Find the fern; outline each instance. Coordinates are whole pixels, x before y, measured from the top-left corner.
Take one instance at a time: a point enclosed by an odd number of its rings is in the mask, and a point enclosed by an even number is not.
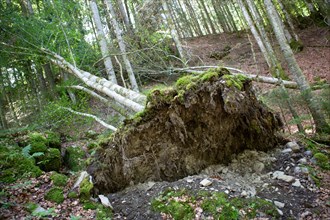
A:
[[[26,158],[30,158],[31,157],[30,153],[31,149],[31,145],[30,144],[28,145],[22,149],[22,155]]]

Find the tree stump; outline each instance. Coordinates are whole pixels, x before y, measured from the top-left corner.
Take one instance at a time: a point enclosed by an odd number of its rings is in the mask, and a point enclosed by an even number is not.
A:
[[[233,154],[237,154],[247,149],[266,150],[274,148],[280,140],[277,131],[282,125],[281,120],[257,99],[253,91],[251,81],[244,77],[231,75],[227,69],[222,68],[210,70],[201,75],[191,75],[180,78],[174,88],[152,91],[148,97],[145,110],[135,115],[132,119],[126,120],[123,126],[107,140],[103,142],[88,170],[93,178],[95,188],[98,193],[103,192],[109,193],[121,190],[130,185],[150,181],[174,181],[189,175],[196,174],[206,167],[215,164],[227,164],[231,159]]]

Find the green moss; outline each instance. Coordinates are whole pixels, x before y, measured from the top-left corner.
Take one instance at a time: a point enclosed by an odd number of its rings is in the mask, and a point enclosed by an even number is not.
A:
[[[64,200],[63,191],[62,189],[58,187],[55,187],[51,189],[46,193],[44,198],[49,201],[56,202],[58,204],[63,202]]]
[[[42,156],[38,158],[38,163],[40,168],[45,171],[47,172],[52,171],[59,171],[61,166],[61,154],[58,148],[49,148],[45,154],[45,155]]]
[[[78,147],[73,147],[71,146],[66,149],[64,157],[64,162],[67,167],[71,170],[76,172],[83,169],[85,164],[84,163],[85,152],[80,148]]]
[[[82,200],[89,200],[91,195],[91,191],[93,188],[93,182],[92,184],[89,180],[89,178],[86,178],[81,182],[80,187],[80,191],[79,189],[80,194],[79,195]]]
[[[38,204],[31,202],[28,203],[24,205],[26,210],[30,213],[32,213],[37,207],[38,209]]]
[[[317,165],[324,169],[325,169],[329,170],[330,168],[329,160],[328,156],[327,156],[324,154],[319,152],[315,154],[314,153],[314,157],[317,163]]]
[[[99,146],[98,143],[94,142],[90,142],[89,144],[88,142],[87,148],[90,150],[98,147]]]
[[[11,147],[9,146],[7,147],[0,145],[0,170],[1,168],[0,177],[0,182],[9,183],[15,182],[18,179],[22,179],[41,176],[42,172],[39,167],[35,165],[35,162],[33,158],[27,158],[22,155],[21,150],[20,148],[16,147]]]
[[[70,191],[72,192],[69,192],[67,197],[72,199],[77,198],[78,198],[78,193],[74,191]]]
[[[246,76],[239,74],[237,75],[224,75],[223,78],[225,81],[227,86],[230,87],[234,86],[236,88],[240,90],[242,90],[243,86],[244,83],[248,80],[249,80]]]
[[[260,126],[257,121],[258,120],[253,119],[252,121],[251,119],[251,124],[250,125],[253,131],[257,132],[259,134],[262,132]]]
[[[34,132],[29,134],[29,143],[31,144],[31,148],[30,152],[31,156],[33,153],[40,152],[44,152],[44,154],[47,150],[47,146],[48,142],[46,138],[40,133]]]
[[[68,178],[68,177],[62,174],[60,174],[56,172],[54,172],[50,177],[50,179],[54,182],[52,183],[56,186],[65,186],[67,184]]]
[[[244,198],[230,198],[224,193],[203,191],[199,191],[196,196],[190,195],[195,193],[185,190],[175,191],[170,189],[162,193],[152,201],[151,205],[153,210],[171,215],[172,218],[177,219],[194,219],[194,212],[192,207],[201,206],[206,216],[211,216],[215,219],[231,220],[244,219],[252,219],[256,217],[258,213],[265,213],[274,218],[279,218],[276,207],[271,202],[258,198],[252,198],[248,199]],[[244,211],[245,215],[240,214],[240,210]]]
[[[46,139],[48,147],[51,148],[56,148],[60,150],[61,148],[61,144],[60,135],[57,133],[50,131],[46,131],[48,132],[45,132]]]
[[[94,210],[98,208],[98,204],[94,203],[96,202],[87,201],[83,203],[83,208],[84,210],[88,210],[89,209]]]
[[[113,216],[112,210],[109,208],[107,208],[101,205],[99,205],[96,211],[96,220],[111,220]]]

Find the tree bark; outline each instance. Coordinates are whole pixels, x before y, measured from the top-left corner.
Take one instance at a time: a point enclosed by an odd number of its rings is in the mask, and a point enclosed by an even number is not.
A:
[[[317,132],[330,132],[330,127],[327,123],[323,114],[322,114],[318,105],[313,98],[309,84],[307,81],[295,59],[293,52],[290,47],[286,40],[284,32],[279,23],[279,19],[275,8],[271,1],[272,0],[264,0],[264,2],[268,16],[279,44],[283,53],[285,59],[288,64],[289,69],[301,92],[303,97],[307,104],[314,120]]]
[[[98,41],[101,51],[104,61],[104,63],[107,75],[108,75],[108,79],[117,84],[117,81],[113,66],[109,52],[109,48],[108,47],[106,38],[103,30],[103,26],[101,20],[96,2],[94,1],[96,0],[90,0],[90,7],[92,14],[93,19],[97,30],[97,35]]]
[[[137,82],[131,64],[127,55],[126,46],[122,36],[122,32],[116,19],[116,15],[112,4],[110,0],[104,0],[104,2],[107,8],[107,10],[110,16],[111,23],[114,29],[115,34],[118,41],[118,43],[124,62],[130,81],[132,87],[132,91],[133,90],[137,92],[139,91]]]

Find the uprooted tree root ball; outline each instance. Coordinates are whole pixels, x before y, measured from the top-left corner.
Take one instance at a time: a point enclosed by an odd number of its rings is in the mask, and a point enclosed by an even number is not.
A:
[[[241,76],[232,76],[225,68],[210,70],[201,75],[186,76],[178,80],[175,88],[164,90],[155,90],[149,94],[145,110],[126,122],[106,143],[102,143],[92,163],[88,169],[93,178],[96,192],[114,192],[122,189],[129,185],[147,181],[173,181],[189,175],[195,174],[210,165],[229,162],[232,156],[246,149],[266,150],[274,148],[280,139],[276,134],[281,125],[281,120],[255,98],[252,88],[251,81]]]

